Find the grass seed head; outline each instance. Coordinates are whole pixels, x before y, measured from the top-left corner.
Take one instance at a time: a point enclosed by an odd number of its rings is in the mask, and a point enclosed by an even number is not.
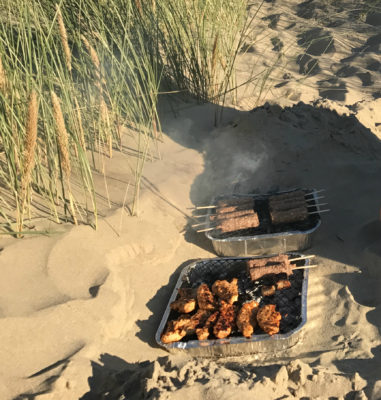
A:
[[[24,194],[30,181],[31,173],[33,169],[34,165],[35,155],[35,150],[37,139],[38,106],[36,91],[32,91],[29,98],[28,107],[27,119],[26,124],[26,134],[24,146],[23,169],[22,182],[21,186]]]
[[[57,19],[59,28],[59,32],[63,49],[64,50],[65,60],[68,69],[70,73],[72,69],[71,60],[71,53],[68,42],[67,32],[64,23],[61,11],[59,6],[57,3],[56,7],[57,13]]]
[[[84,35],[81,35],[81,38],[87,50],[90,55],[90,57],[94,66],[96,67],[97,71],[99,71],[100,67],[100,62],[96,51],[91,45]]]
[[[62,111],[60,103],[58,98],[54,91],[52,91],[51,96],[53,108],[53,112],[55,123],[56,123],[58,144],[61,157],[61,164],[64,171],[67,177],[69,177],[71,172],[71,167],[69,153],[68,148],[69,150],[68,134],[66,128]]]

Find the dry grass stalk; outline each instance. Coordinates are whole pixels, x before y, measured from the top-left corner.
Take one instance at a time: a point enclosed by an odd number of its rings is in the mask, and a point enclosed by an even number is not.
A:
[[[4,70],[1,57],[0,58],[0,91],[5,95],[7,91],[8,85],[8,81],[5,70]]]
[[[57,19],[59,28],[59,32],[63,49],[64,50],[65,60],[68,69],[70,73],[72,69],[71,60],[71,53],[68,42],[67,32],[64,23],[61,11],[59,6],[57,3],[56,7],[57,13]]]
[[[31,180],[31,176],[35,162],[35,151],[37,139],[38,108],[37,95],[35,91],[32,91],[29,97],[26,124],[26,132],[24,144],[23,165],[23,171],[21,179],[21,191],[19,194],[19,203],[17,221],[18,231],[21,232],[23,227],[24,213],[27,198],[28,188]]]
[[[27,119],[26,126],[26,134],[24,146],[23,165],[23,172],[21,186],[23,194],[25,192],[29,184],[32,170],[33,170],[35,159],[35,150],[37,139],[38,106],[37,99],[37,95],[35,91],[32,91],[29,98],[28,107]]]
[[[69,143],[68,136],[60,103],[58,98],[54,91],[52,91],[51,96],[53,107],[53,111],[54,119],[56,124],[58,145],[61,158],[61,165],[66,177],[66,180],[69,192],[69,200],[70,208],[74,223],[77,225],[77,221],[73,201],[73,197],[71,191],[70,177],[71,173],[71,167],[69,153]]]
[[[110,132],[110,114],[107,105],[102,96],[100,100],[100,115],[102,126],[102,128],[107,132],[105,132],[107,137],[109,157],[112,158],[112,135]]]
[[[61,157],[61,164],[65,173],[68,178],[71,174],[71,167],[69,154],[68,149],[69,149],[68,136],[60,103],[58,98],[54,91],[52,91],[51,96],[53,107],[53,111],[54,119],[56,124],[58,145]]]
[[[100,66],[100,62],[96,51],[91,45],[87,39],[84,35],[81,35],[81,38],[89,54],[93,64],[96,68],[99,75]]]
[[[77,98],[74,98],[76,107],[78,124],[79,128],[79,133],[80,133],[79,137],[81,146],[85,151],[86,147],[86,146],[84,134],[81,114]]]

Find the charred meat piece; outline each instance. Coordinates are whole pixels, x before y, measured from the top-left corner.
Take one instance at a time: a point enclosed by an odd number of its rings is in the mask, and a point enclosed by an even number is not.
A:
[[[164,343],[170,343],[178,341],[182,339],[188,333],[186,328],[190,321],[190,317],[186,315],[182,315],[176,320],[172,320],[167,323],[167,327],[165,331],[161,336],[161,341]]]
[[[258,214],[254,213],[253,215],[248,215],[235,218],[225,219],[220,221],[216,228],[220,230],[224,233],[232,232],[244,229],[255,228],[259,226],[259,221]]]
[[[270,211],[271,220],[274,225],[278,224],[296,222],[303,221],[307,219],[309,214],[308,215],[308,210],[306,206],[304,204],[304,206],[287,210],[276,210]]]
[[[216,307],[216,302],[212,292],[207,284],[202,284],[198,287],[197,292],[197,302],[200,309],[214,311]]]
[[[196,332],[196,328],[199,326],[203,326],[210,315],[211,311],[199,309],[190,319],[189,321],[185,326],[186,334],[189,335],[193,334]]]
[[[262,296],[270,296],[274,295],[276,291],[276,286],[274,285],[270,285],[272,286],[262,286],[261,290]]]
[[[196,309],[196,295],[194,290],[190,288],[180,288],[178,292],[178,296],[177,300],[176,300],[170,304],[170,308],[180,313],[189,313]]]
[[[215,221],[220,222],[220,220],[228,219],[231,218],[235,218],[245,216],[255,215],[256,214],[253,209],[244,209],[242,210],[231,212],[220,214],[211,215],[210,218],[211,221]]]
[[[210,330],[215,324],[217,320],[219,315],[219,311],[215,311],[208,317],[204,325],[196,329],[196,333],[198,338],[198,340],[207,340],[210,334]]]
[[[235,316],[235,311],[233,305],[225,302],[226,301],[221,301],[219,311],[219,315],[216,324],[214,325],[213,332],[216,338],[221,339],[225,338],[230,335],[234,326]]]
[[[280,280],[276,282],[276,289],[279,290],[286,289],[291,287],[291,282],[288,280]]]
[[[243,335],[245,337],[249,338],[254,333],[254,329],[256,325],[256,315],[258,308],[259,304],[255,301],[251,301],[242,305],[242,306],[238,313],[236,322],[238,329]]]
[[[280,290],[289,288],[290,286],[291,288],[291,282],[288,280],[278,280],[275,285],[267,286],[262,286],[261,291],[262,295],[265,296],[271,296],[275,294],[276,290]]]
[[[230,304],[232,304],[237,301],[238,301],[238,279],[234,277],[230,283],[226,280],[218,280],[213,283],[212,287],[212,291],[217,297],[226,302]]]
[[[279,332],[279,327],[281,319],[282,318],[280,313],[276,311],[276,305],[270,304],[259,308],[257,315],[257,320],[258,324],[262,330],[270,335],[273,335]]]

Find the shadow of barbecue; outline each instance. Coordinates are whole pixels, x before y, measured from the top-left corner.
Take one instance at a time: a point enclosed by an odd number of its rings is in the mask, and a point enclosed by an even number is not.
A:
[[[170,275],[167,285],[161,287],[152,298],[145,304],[152,313],[148,319],[144,320],[137,320],[136,324],[141,330],[135,334],[138,338],[152,347],[157,348],[159,347],[155,340],[155,335],[160,323],[166,306],[182,269],[187,265],[195,260],[188,260],[182,264]]]
[[[216,129],[213,125],[215,106],[190,108],[181,112],[179,119],[163,120],[163,129],[174,140],[186,147],[194,149],[203,154],[205,169],[195,180],[191,187],[190,198],[195,205],[206,205],[216,194],[229,193],[267,192],[276,188],[280,190],[297,187],[326,188],[324,203],[328,202],[330,213],[322,214],[323,223],[317,234],[313,251],[320,256],[347,263],[356,262],[355,251],[359,234],[377,216],[381,201],[381,187],[378,180],[381,175],[381,141],[352,115],[341,115],[327,108],[300,103],[291,107],[265,105],[246,113],[226,108],[221,127]],[[204,242],[195,234],[187,232],[185,236],[188,241],[199,245]],[[211,120],[206,129],[205,118]]]

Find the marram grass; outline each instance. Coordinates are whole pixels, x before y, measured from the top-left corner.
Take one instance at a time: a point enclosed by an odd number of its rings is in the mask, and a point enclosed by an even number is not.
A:
[[[107,183],[104,158],[112,156],[114,151],[123,151],[122,141],[125,130],[134,136],[138,157],[128,160],[134,171],[127,186],[134,189],[130,207],[133,213],[137,213],[140,185],[145,163],[155,149],[155,143],[160,137],[160,121],[157,110],[157,104],[161,81],[171,91],[180,91],[191,95],[202,101],[223,102],[227,93],[234,87],[235,61],[248,29],[247,0],[150,0],[146,1],[126,0],[93,1],[89,0],[63,0],[55,2],[48,0],[0,0],[0,230],[8,232],[25,232],[28,228],[28,219],[37,216],[49,216],[57,222],[90,223],[96,226],[97,216],[97,197],[93,177],[94,170],[103,169],[107,193]]]

